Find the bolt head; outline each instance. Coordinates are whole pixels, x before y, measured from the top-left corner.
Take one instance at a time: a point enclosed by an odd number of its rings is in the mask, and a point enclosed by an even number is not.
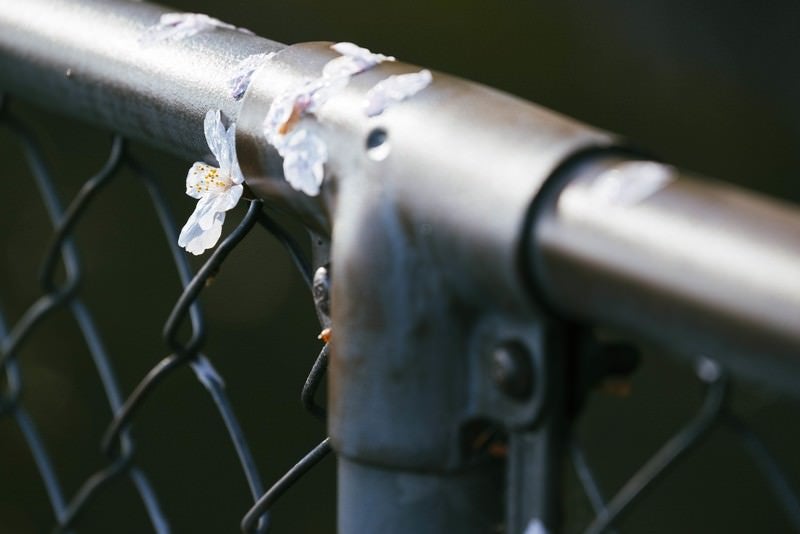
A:
[[[330,287],[329,270],[325,265],[317,269],[313,277],[312,290],[315,303],[318,309],[326,316],[330,316]]]
[[[530,397],[533,392],[533,385],[534,381],[532,361],[528,350],[523,344],[517,341],[511,341],[499,345],[491,353],[491,367],[492,379],[496,386],[508,396],[513,399],[522,401]]]

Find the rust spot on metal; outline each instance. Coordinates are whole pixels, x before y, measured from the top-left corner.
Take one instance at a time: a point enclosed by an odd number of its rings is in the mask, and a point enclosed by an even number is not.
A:
[[[331,328],[324,328],[318,336],[318,339],[322,340],[325,344],[329,343],[331,336],[331,332],[332,334]]]

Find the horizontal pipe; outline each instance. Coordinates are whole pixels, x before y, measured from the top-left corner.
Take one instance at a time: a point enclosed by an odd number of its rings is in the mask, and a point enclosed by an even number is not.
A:
[[[528,247],[537,287],[551,307],[570,317],[624,329],[633,335],[656,340],[683,353],[715,356],[745,373],[793,389],[800,376],[800,218],[797,209],[723,184],[687,176],[672,170],[668,185],[631,204],[630,187],[619,193],[622,204],[609,203],[609,189],[591,185],[605,175],[605,181],[623,161],[603,160],[573,171],[569,185],[543,192],[542,210]],[[252,54],[285,50],[284,45],[235,30],[219,29],[174,42],[143,46],[140,39],[168,9],[144,2],[120,0],[8,0],[0,3],[0,90],[188,158],[202,158],[208,153],[201,124],[207,109],[221,109],[229,120],[238,122],[243,104],[232,99],[227,82],[240,60]],[[486,173],[513,176],[513,184],[521,183],[525,168],[531,170],[531,197],[551,165],[568,154],[541,158],[547,165],[532,167],[520,145],[524,136],[497,130],[497,147],[510,138],[517,157],[503,157],[487,166],[450,164],[453,159],[477,158],[468,138],[499,119],[489,113],[476,115],[468,108],[459,116],[466,128],[460,127],[451,147],[430,159],[410,158],[395,172],[400,176],[424,173],[432,178],[421,183],[432,190],[420,195],[410,213],[419,224],[448,215],[450,221],[461,215],[444,203],[435,186],[458,175],[460,182],[449,187],[449,201],[476,197],[460,191],[484,186]],[[516,219],[495,209],[479,229],[482,251],[501,234],[480,228],[514,228]],[[318,221],[322,206],[296,194],[283,204],[293,211],[305,211],[304,219]],[[278,60],[262,69],[261,80],[287,78],[287,65]],[[449,236],[446,242],[464,248],[472,242],[476,225],[463,224],[462,235]],[[535,123],[539,117],[521,102],[509,105],[508,117],[531,117]],[[510,194],[495,188],[483,197],[489,205],[502,205]],[[243,117],[251,126],[245,137],[259,141],[259,117]],[[415,146],[413,153],[426,154],[425,135],[402,140]],[[416,120],[415,109],[427,110],[426,104],[407,107],[406,120],[395,114],[393,122]],[[434,82],[456,96],[463,88],[456,79],[443,84]],[[349,123],[330,109],[331,123],[346,129]],[[511,234],[501,242],[505,262],[507,245],[520,237]],[[479,286],[482,290],[495,283],[493,270]],[[426,114],[427,125],[443,126],[434,114]],[[462,265],[494,263],[475,261],[472,253]],[[520,129],[519,119],[504,122]],[[476,213],[463,209],[463,216],[474,218]],[[264,113],[270,99],[257,106]],[[248,182],[259,192],[260,181]],[[621,174],[630,177],[645,168]],[[493,222],[502,214],[503,225]],[[587,128],[587,139],[596,138]],[[565,139],[576,132],[565,130]]]
[[[748,377],[760,379],[794,394],[800,393],[800,211],[795,207],[723,183],[695,177],[668,166],[651,162],[605,157],[574,165],[560,176],[559,182],[542,195],[529,251],[537,286],[546,302],[559,313],[598,325],[618,328],[691,357],[709,356]]]
[[[161,15],[174,10],[153,4],[126,0],[5,0],[0,3],[0,91],[31,101],[45,108],[95,124],[190,159],[199,159],[209,154],[203,134],[203,117],[209,109],[220,109],[233,122],[238,118],[240,103],[231,98],[228,82],[240,61],[251,54],[279,51],[284,45],[236,30],[217,29],[172,42],[142,43],[147,31],[158,23]]]

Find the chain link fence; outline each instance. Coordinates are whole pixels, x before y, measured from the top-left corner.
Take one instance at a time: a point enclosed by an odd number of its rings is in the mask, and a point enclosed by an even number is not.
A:
[[[195,266],[177,246],[177,229],[172,213],[182,200],[164,188],[180,180],[163,177],[120,137],[104,141],[106,160],[99,173],[75,172],[90,166],[58,153],[90,146],[95,156],[101,142],[59,141],[46,124],[53,119],[6,99],[2,100],[3,158],[16,194],[7,196],[5,209],[15,217],[6,231],[6,285],[0,288],[0,331],[4,379],[0,410],[0,440],[11,443],[0,458],[6,489],[0,509],[10,532],[65,531],[142,531],[168,532],[234,530],[265,532],[270,526],[272,504],[331,450],[322,425],[324,410],[315,396],[324,379],[328,357],[327,344],[318,355],[298,340],[265,339],[257,328],[226,328],[229,345],[215,343],[215,320],[206,323],[199,299],[221,287],[248,285],[244,299],[215,299],[213,317],[221,323],[258,312],[265,295],[252,288],[253,278],[236,278],[224,286],[229,264],[238,252],[253,260],[246,243],[265,230],[279,244],[306,290],[304,314],[313,321],[312,272],[302,246],[258,199],[249,199],[238,223],[205,262]],[[799,472],[796,403],[747,384],[733,384],[723,368],[705,358],[689,369],[646,355],[636,375],[597,385],[589,396],[574,399],[574,430],[568,444],[571,465],[561,499],[568,532],[655,532],[800,531],[800,503],[794,490]],[[162,245],[124,244],[93,255],[88,265],[81,261],[96,232],[116,224],[134,231],[149,225],[148,240],[160,229]],[[297,358],[312,370],[291,401],[273,398],[283,416],[263,417],[269,398],[252,396],[250,390],[268,389],[290,376],[280,359]],[[195,477],[182,477],[180,469],[168,485],[184,489],[164,493],[160,483],[171,476],[171,461],[145,463],[165,450],[183,425],[210,427],[189,448],[164,455],[171,458],[184,456]],[[71,401],[89,381],[58,377],[64,367],[96,382],[85,402],[108,405],[101,422],[75,423],[67,411],[85,406]],[[298,462],[286,472],[267,446],[284,440],[300,426],[309,428],[305,435],[318,434],[317,445],[291,450]],[[215,364],[236,356],[241,345],[256,345],[266,361],[246,360],[228,388]],[[15,478],[35,471],[50,511],[15,494]],[[213,477],[215,457],[224,449],[236,454],[236,476],[221,482]],[[301,532],[302,509],[317,510],[318,493],[287,510],[286,531]],[[237,486],[231,507],[239,515],[225,514],[225,527],[214,522],[215,509],[234,478]],[[506,455],[504,435],[488,435],[483,449],[496,458]],[[160,352],[140,350],[140,338],[155,336],[157,322],[163,322]],[[206,399],[184,393],[187,369],[208,394]],[[185,419],[166,422],[159,410],[180,402]],[[250,420],[271,419],[265,438],[236,416]],[[158,286],[151,300],[166,303],[158,310],[136,300]],[[148,277],[167,278],[167,272],[176,282],[170,294],[169,283],[146,284]],[[334,489],[330,478],[314,484],[332,499]],[[67,446],[58,434],[81,434],[80,444]],[[255,283],[292,284],[285,279],[265,277]],[[334,531],[330,509],[321,522]],[[19,251],[38,257],[37,261],[16,257]],[[300,406],[311,413],[307,420],[299,419]],[[211,426],[208,416],[220,417],[221,425]],[[124,232],[103,238],[119,242]],[[91,281],[112,277],[99,287]],[[168,163],[166,168],[183,169],[182,164]],[[51,361],[36,354],[55,353]],[[45,207],[25,211],[36,202]],[[200,419],[188,413],[203,410]]]
[[[637,503],[646,503],[648,495],[655,492],[657,498],[659,485],[670,486],[670,476],[683,468],[692,475],[674,476],[673,490],[685,492],[691,504],[679,504],[683,499],[676,495],[662,506],[671,508],[667,514],[655,503],[641,505],[639,515],[647,509],[659,511],[649,521],[640,515],[641,523],[656,529],[666,528],[665,524],[672,523],[674,528],[690,531],[745,531],[760,524],[771,531],[800,531],[800,502],[793,488],[792,478],[796,476],[779,461],[759,435],[736,411],[762,403],[751,398],[735,408],[732,399],[730,378],[715,362],[706,359],[699,361],[695,371],[698,384],[702,385],[702,399],[694,415],[690,417],[662,443],[609,494],[601,488],[579,439],[573,438],[569,446],[572,466],[595,516],[580,531],[589,533],[612,532],[619,526],[624,528],[626,515],[636,514]],[[736,511],[724,508],[737,500],[733,495],[742,489],[743,502],[750,510],[740,516]],[[738,461],[722,465],[723,473],[710,477],[700,463],[718,469],[722,457],[729,459],[735,455]],[[623,449],[629,445],[627,439],[613,440]],[[595,441],[597,437],[587,436],[586,440]],[[739,385],[745,392],[749,388]],[[661,492],[662,497],[671,493]],[[766,405],[775,404],[774,399]]]
[[[15,167],[12,182],[34,179],[37,195],[47,211],[53,228],[37,273],[41,295],[16,319],[5,312],[1,325],[5,379],[2,406],[6,434],[19,433],[29,451],[29,458],[6,457],[4,463],[33,462],[48,499],[56,531],[77,531],[103,502],[102,494],[125,480],[132,487],[153,531],[169,533],[171,524],[162,506],[159,492],[137,460],[136,420],[158,388],[170,388],[170,375],[189,367],[212,399],[241,467],[241,483],[246,485],[254,504],[242,519],[243,531],[267,531],[270,507],[287,489],[331,450],[327,437],[268,490],[258,470],[258,452],[251,449],[226,392],[225,383],[205,353],[206,338],[214,335],[202,312],[198,297],[218,277],[225,277],[224,261],[250,233],[266,230],[285,248],[307,290],[311,287],[311,271],[304,252],[292,236],[270,217],[259,200],[250,200],[244,217],[194,275],[187,256],[177,248],[176,225],[159,179],[131,153],[122,137],[114,137],[108,144],[108,156],[101,170],[86,180],[69,203],[62,202],[58,184],[32,126],[19,118],[14,105],[4,100],[1,123],[15,150],[4,149],[4,160],[25,161],[26,173]],[[732,522],[723,515],[715,529],[713,517],[706,517],[688,531],[738,530],[743,521],[763,521],[776,531],[800,530],[800,503],[792,489],[797,465],[787,473],[762,439],[731,407],[729,380],[724,371],[711,360],[699,361],[696,380],[705,392],[697,411],[626,479],[620,472],[608,477],[609,466],[626,464],[628,450],[644,453],[635,443],[641,424],[645,434],[653,431],[646,417],[664,415],[674,421],[676,405],[691,406],[691,377],[683,373],[666,395],[671,406],[639,409],[626,411],[624,405],[641,402],[641,394],[627,399],[629,383],[606,384],[600,395],[600,412],[589,406],[587,416],[579,421],[569,449],[572,466],[565,495],[568,532],[637,531],[650,524],[644,512],[636,513],[636,505],[641,501],[643,510],[653,510],[660,484],[669,486],[670,474],[695,461],[716,466],[720,461],[713,449],[740,448],[749,464],[726,467],[726,480],[711,481],[679,474],[696,507],[656,509],[655,515],[662,524],[669,518],[684,526],[686,517],[699,517],[708,499],[710,508],[733,488],[747,496],[750,512]],[[149,213],[158,220],[182,290],[163,327],[163,343],[170,354],[158,362],[126,393],[120,386],[114,371],[116,360],[107,350],[93,314],[81,293],[91,275],[81,263],[77,235],[81,234],[83,219],[94,204],[102,204],[107,191],[119,180],[131,178],[146,191],[151,206]],[[85,342],[79,357],[89,358],[113,416],[98,443],[107,463],[86,477],[75,492],[66,490],[50,452],[52,447],[25,404],[38,397],[62,395],[62,390],[28,385],[20,355],[40,337],[48,335],[45,326],[57,314],[67,314]],[[327,344],[317,359],[302,391],[302,401],[312,415],[324,420],[324,411],[313,398],[323,378],[328,356]],[[761,391],[739,403],[745,413],[778,411],[778,420],[794,411],[792,405]],[[778,448],[785,454],[798,444],[791,415]],[[486,446],[500,456],[504,455],[502,436]],[[169,427],[140,439],[169,440]],[[133,325],[137,320],[121,311],[113,320]],[[661,367],[655,375],[665,377],[677,370]],[[644,395],[644,402],[659,402],[659,395]],[[141,330],[128,327],[132,343]],[[637,528],[625,529],[629,514]],[[668,490],[662,497],[680,500]],[[767,433],[776,438],[775,428],[766,427]],[[737,519],[734,509],[722,512]],[[613,429],[602,429],[613,419]],[[646,371],[644,381],[655,379]],[[610,489],[608,479],[618,481]]]
[[[170,532],[170,522],[163,511],[158,493],[134,457],[136,445],[131,429],[139,413],[158,388],[167,386],[169,377],[184,368],[190,368],[213,402],[238,459],[244,480],[255,504],[245,531],[266,531],[270,524],[268,508],[298,477],[330,451],[327,439],[267,491],[257,466],[257,462],[227,394],[224,381],[204,352],[208,329],[198,298],[219,274],[228,255],[255,229],[267,230],[287,251],[306,286],[310,288],[311,276],[305,254],[292,235],[266,213],[260,200],[251,200],[239,224],[194,274],[186,254],[177,247],[177,231],[170,206],[154,173],[131,154],[122,138],[114,136],[103,168],[85,181],[65,209],[56,175],[64,175],[63,168],[53,173],[34,130],[16,115],[8,101],[4,99],[1,122],[10,139],[19,149],[6,155],[25,162],[53,228],[38,273],[40,295],[17,319],[4,313],[1,325],[5,386],[2,399],[2,417],[13,423],[28,449],[47,495],[57,531],[71,531],[109,488],[121,479],[129,479],[154,532]],[[159,221],[182,291],[163,327],[163,341],[170,354],[155,364],[128,393],[123,393],[115,374],[115,360],[107,349],[93,313],[82,295],[82,287],[90,283],[75,238],[93,204],[103,204],[105,189],[114,185],[114,181],[133,177],[148,194],[153,216]],[[57,397],[68,391],[39,391],[27,383],[20,355],[25,353],[31,339],[53,335],[43,326],[58,314],[67,314],[85,342],[79,356],[90,358],[113,417],[98,444],[106,458],[106,465],[86,476],[75,492],[67,490],[51,453],[53,448],[26,406],[26,399],[42,394]],[[125,324],[133,345],[142,331],[135,316],[142,311],[133,302],[123,310],[114,310],[115,320]],[[310,400],[323,378],[327,353],[325,349],[302,391]],[[319,417],[319,407],[311,401],[312,413]],[[73,358],[75,347],[65,346],[66,353]],[[13,180],[27,180],[24,172]],[[115,275],[126,275],[124,266]],[[10,463],[22,459],[9,456]],[[7,528],[22,528],[10,523]]]

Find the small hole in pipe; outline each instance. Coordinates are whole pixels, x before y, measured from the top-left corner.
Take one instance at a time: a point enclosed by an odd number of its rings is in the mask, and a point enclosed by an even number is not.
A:
[[[383,128],[375,128],[367,135],[366,144],[367,156],[374,161],[382,161],[389,155],[390,149],[390,145],[388,139],[388,132]]]

